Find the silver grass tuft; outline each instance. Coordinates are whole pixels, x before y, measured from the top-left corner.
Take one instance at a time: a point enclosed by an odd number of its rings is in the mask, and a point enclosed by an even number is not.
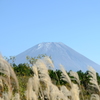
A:
[[[62,86],[61,85],[60,90],[64,95],[67,99],[69,95],[70,96],[71,96],[71,92],[64,86]]]
[[[19,86],[17,78],[12,68],[9,63],[0,56],[0,72],[4,74],[8,77],[10,83],[10,77],[12,77],[15,81],[17,88],[19,88]]]
[[[100,93],[100,88],[98,84],[97,79],[96,71],[91,67],[89,67],[89,74],[91,77],[90,78],[90,82],[93,84],[89,86],[91,86],[96,88],[96,90],[97,88]]]
[[[70,76],[72,76],[74,77],[70,79],[75,80],[76,80],[79,85],[80,85],[80,82],[78,74],[76,72],[70,71]]]
[[[61,79],[62,77],[62,79],[70,84],[71,87],[72,85],[72,83],[70,78],[64,68],[63,65],[60,65],[62,73]]]
[[[16,87],[19,91],[19,86],[17,78],[12,68],[9,63],[5,60],[4,60],[2,56],[0,56],[0,72],[4,74],[3,76],[0,76],[0,79],[2,79],[8,88],[8,93],[5,93],[3,94],[5,98],[10,98],[8,100],[12,98],[12,96],[13,88],[14,88],[12,83],[11,82],[11,77],[13,79],[15,84],[16,84]]]
[[[71,89],[70,89],[72,100],[80,100],[79,97],[79,86],[78,88],[77,84],[72,83],[71,79],[70,78],[65,70],[62,65],[60,65],[61,67],[62,75],[62,79],[70,84]]]
[[[32,100],[30,99],[33,95],[34,91],[35,91],[35,93],[38,97],[39,89],[39,80],[37,76],[35,75],[34,77],[30,78],[29,79],[27,85],[27,93],[26,94],[27,100]]]
[[[19,93],[15,93],[15,96],[11,99],[14,100],[20,100],[20,96]]]
[[[97,94],[92,94],[90,98],[90,100],[100,100],[100,96]]]
[[[70,91],[71,91],[72,100],[80,100],[79,95],[80,90],[79,89],[78,85],[73,83],[72,87]]]
[[[61,93],[63,92],[59,90],[58,87],[51,83],[50,85],[49,83],[50,91],[50,100],[70,100],[66,97],[65,97],[63,93]]]
[[[46,64],[48,68],[50,67],[54,68],[54,65],[51,59],[49,58],[51,57],[45,56],[43,59],[44,63]]]

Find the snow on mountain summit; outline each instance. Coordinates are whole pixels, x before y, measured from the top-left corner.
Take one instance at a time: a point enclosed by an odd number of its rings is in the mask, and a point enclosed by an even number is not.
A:
[[[40,54],[45,54],[52,57],[52,59],[54,63],[56,69],[59,69],[59,64],[62,64],[65,68],[67,70],[71,70],[76,71],[81,70],[85,71],[87,70],[87,66],[92,66],[95,70],[100,72],[100,65],[97,64],[84,56],[80,54],[71,48],[60,42],[44,42],[39,44],[38,44],[32,47],[16,56],[16,60],[15,63],[17,64],[21,63],[25,63],[26,61],[26,56],[35,57],[39,55]]]
[[[42,48],[44,45],[47,50],[49,48],[51,43],[40,43],[42,44],[38,44],[38,46],[37,50]]]

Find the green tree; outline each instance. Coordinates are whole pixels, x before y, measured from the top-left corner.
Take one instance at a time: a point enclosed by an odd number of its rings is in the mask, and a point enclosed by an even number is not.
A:
[[[33,75],[33,72],[29,66],[26,66],[26,64],[18,64],[20,65],[16,66],[13,67],[15,72],[18,76],[29,76]]]

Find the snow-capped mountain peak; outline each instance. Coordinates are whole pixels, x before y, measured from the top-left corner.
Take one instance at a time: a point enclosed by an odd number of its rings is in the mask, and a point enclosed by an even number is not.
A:
[[[87,70],[87,66],[91,66],[96,70],[100,72],[100,65],[97,64],[84,56],[80,54],[71,48],[60,42],[44,42],[39,44],[38,44],[27,50],[23,52],[16,56],[16,60],[15,63],[17,64],[21,63],[25,63],[26,61],[26,56],[35,57],[39,55],[40,54],[45,54],[52,57],[52,59],[54,63],[56,69],[59,69],[59,64],[65,65],[64,66],[66,70],[71,70],[76,71],[81,70],[85,71]]]

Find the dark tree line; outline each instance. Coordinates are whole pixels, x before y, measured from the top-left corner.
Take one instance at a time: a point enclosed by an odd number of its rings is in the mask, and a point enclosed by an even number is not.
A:
[[[28,66],[25,64],[21,64],[17,65],[13,64],[13,68],[17,76],[33,76],[34,74],[30,66]],[[67,84],[65,81],[61,80],[61,72],[62,74],[61,70],[54,70],[56,71],[52,70],[48,70],[48,72],[53,83],[57,85],[62,85]],[[84,72],[83,72],[81,70],[77,71],[77,72],[79,76],[80,82],[81,84],[84,88],[85,89],[87,90],[89,88],[88,84],[90,83],[90,76],[88,76],[88,71]],[[100,77],[98,73],[97,74],[97,80],[100,85]],[[68,74],[70,73],[68,72],[67,72]],[[71,77],[70,74],[69,76]]]

